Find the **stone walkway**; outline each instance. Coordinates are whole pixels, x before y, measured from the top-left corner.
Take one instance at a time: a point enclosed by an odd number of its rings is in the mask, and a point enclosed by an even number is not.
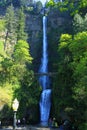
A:
[[[31,126],[28,126],[24,127],[17,127],[16,130],[59,130],[59,128],[53,128],[43,127]],[[0,128],[0,130],[13,130],[13,127],[11,126],[7,127],[4,127]]]
[[[32,126],[27,129],[28,130],[59,130],[59,128],[52,128],[40,127],[34,127]]]

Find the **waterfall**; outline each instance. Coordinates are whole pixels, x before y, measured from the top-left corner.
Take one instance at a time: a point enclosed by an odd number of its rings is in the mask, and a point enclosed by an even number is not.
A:
[[[49,116],[50,114],[51,100],[51,94],[50,83],[49,76],[47,75],[43,75],[43,72],[44,73],[48,73],[48,59],[47,44],[47,36],[46,32],[47,34],[46,28],[47,30],[47,17],[45,16],[43,16],[43,48],[41,61],[41,65],[39,71],[39,73],[42,73],[42,75],[39,77],[39,82],[42,88],[42,90],[40,102],[40,123],[43,125],[47,125],[48,123]]]

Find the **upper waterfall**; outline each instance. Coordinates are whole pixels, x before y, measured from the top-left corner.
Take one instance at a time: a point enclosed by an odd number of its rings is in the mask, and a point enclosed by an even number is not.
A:
[[[47,38],[46,31],[47,33],[46,27],[47,29],[47,17],[45,16],[43,16],[43,48],[42,55],[41,64],[40,68],[39,73],[48,73],[48,59],[47,46]],[[43,89],[49,88],[49,77],[45,75],[43,77],[42,75],[39,79],[41,85]]]

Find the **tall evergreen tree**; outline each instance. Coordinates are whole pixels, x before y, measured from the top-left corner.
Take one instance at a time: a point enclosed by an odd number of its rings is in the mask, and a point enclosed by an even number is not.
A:
[[[18,10],[18,14],[17,19],[18,17],[17,26],[17,40],[26,40],[27,39],[27,35],[25,31],[25,15],[23,11],[23,7]]]
[[[82,17],[80,16],[82,15],[76,14],[74,17],[73,24],[75,34],[76,33],[83,31],[84,27],[83,21],[84,21]]]
[[[73,27],[74,33],[82,32],[83,31],[87,31],[87,15],[86,13],[85,17],[83,17],[79,14],[75,14],[73,21]]]
[[[6,50],[10,48],[9,47],[10,45],[13,49],[12,45],[13,47],[16,42],[16,26],[15,17],[13,5],[12,5],[8,7],[6,13],[6,18],[5,16],[6,20],[6,34],[5,41],[5,45],[4,49]]]

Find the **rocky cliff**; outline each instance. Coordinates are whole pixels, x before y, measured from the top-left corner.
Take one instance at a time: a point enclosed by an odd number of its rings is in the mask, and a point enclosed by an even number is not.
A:
[[[66,13],[62,12],[62,13],[57,10],[59,9],[52,9],[54,10],[49,10],[49,13],[47,15],[48,19],[47,20],[47,27],[48,43],[48,47],[49,47],[48,49],[50,57],[49,61],[50,65],[53,64],[53,62],[52,64],[54,58],[53,57],[57,56],[57,50],[58,42],[59,38],[62,33],[70,33],[71,29],[71,22],[70,18],[71,19],[67,11]],[[42,35],[43,31],[42,33],[42,14],[26,14],[26,30],[28,34],[28,41],[30,45],[31,53],[31,54],[34,58],[34,63],[36,67],[37,69],[40,63],[41,52],[42,42],[43,41],[42,38],[43,38]],[[54,53],[51,53],[52,52]]]
[[[30,45],[31,51],[32,56],[35,57],[37,52],[36,48],[37,49],[39,48],[37,48],[41,42],[42,38],[41,40],[42,34],[42,19],[40,15],[37,15],[33,14],[35,15],[31,14],[26,14],[26,30],[28,34],[28,41]]]

